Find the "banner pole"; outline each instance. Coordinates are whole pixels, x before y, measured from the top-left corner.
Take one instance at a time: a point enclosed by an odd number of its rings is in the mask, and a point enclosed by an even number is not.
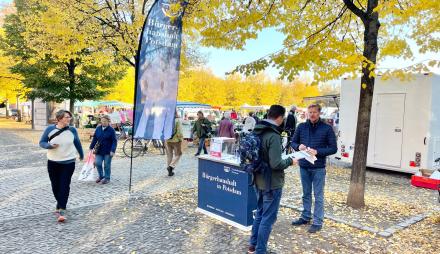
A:
[[[135,61],[135,85],[134,89],[133,108],[133,121],[132,125],[131,146],[130,165],[129,182],[129,194],[131,194],[132,190],[132,185],[133,165],[133,151],[135,139],[134,138],[135,133],[136,113],[136,108],[137,110],[136,104],[137,92],[138,82],[138,78],[140,55],[140,51],[141,49],[144,32],[145,26],[146,28],[147,21],[151,11],[158,0],[155,0],[151,7],[150,8],[146,17],[144,23],[140,36],[137,53],[136,52]],[[146,0],[144,3],[143,9],[145,8]]]

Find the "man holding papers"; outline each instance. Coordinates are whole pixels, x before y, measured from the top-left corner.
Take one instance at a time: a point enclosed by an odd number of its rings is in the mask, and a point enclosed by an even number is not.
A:
[[[308,107],[308,119],[305,123],[301,123],[297,128],[292,139],[292,148],[299,152],[292,155],[298,159],[302,157],[299,161],[301,180],[303,191],[303,211],[300,218],[292,222],[292,225],[298,226],[300,225],[309,224],[312,219],[311,209],[312,201],[312,187],[314,194],[315,200],[313,216],[313,223],[307,232],[314,233],[322,229],[324,214],[324,189],[326,170],[326,157],[337,152],[336,138],[331,126],[321,121],[320,116],[321,106],[317,104],[313,104]]]

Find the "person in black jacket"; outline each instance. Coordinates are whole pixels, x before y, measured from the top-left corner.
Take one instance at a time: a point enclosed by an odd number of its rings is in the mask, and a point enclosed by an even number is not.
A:
[[[106,184],[110,182],[111,166],[111,162],[116,150],[117,144],[116,131],[109,125],[110,119],[107,115],[101,116],[101,125],[96,128],[93,139],[90,145],[90,150],[94,149],[94,153],[96,154],[95,161],[97,169],[99,176],[96,181],[96,183]],[[103,163],[104,165],[104,173],[103,170]]]
[[[287,148],[292,147],[290,146],[296,127],[297,123],[297,119],[295,114],[296,108],[296,106],[292,106],[289,112],[284,125],[284,130],[287,134],[288,141]],[[286,149],[286,154],[290,152],[292,150],[290,149]]]
[[[317,160],[312,164],[303,159],[299,161],[301,180],[303,191],[303,195],[302,200],[304,209],[300,218],[292,222],[292,225],[299,225],[308,224],[312,218],[311,210],[312,194],[312,186],[314,194],[315,201],[312,226],[308,230],[309,233],[314,233],[322,229],[324,214],[324,189],[326,170],[326,157],[337,152],[336,138],[331,126],[321,121],[320,116],[321,107],[317,104],[313,104],[308,107],[308,120],[298,126],[292,140],[292,148],[296,150],[306,151],[316,156]]]
[[[296,106],[292,106],[288,114],[285,124],[284,128],[286,132],[288,132],[290,138],[292,137],[296,128],[297,123],[297,119],[295,114],[296,108]]]

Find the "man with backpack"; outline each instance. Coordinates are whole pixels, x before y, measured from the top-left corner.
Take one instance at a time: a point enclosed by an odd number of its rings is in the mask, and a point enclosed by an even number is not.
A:
[[[252,231],[248,253],[266,253],[267,248],[267,244],[272,227],[276,220],[281,198],[285,175],[283,170],[297,162],[289,158],[282,160],[281,127],[284,121],[285,108],[279,105],[273,105],[269,108],[267,119],[262,120],[259,124],[256,125],[253,134],[249,135],[248,139],[252,139],[252,135],[258,135],[260,148],[259,153],[261,157],[260,169],[255,172],[255,179],[257,199],[257,209],[254,222],[252,227]]]
[[[308,105],[308,119],[305,123],[301,123],[296,130],[292,140],[292,148],[296,150],[306,151],[313,155],[318,159],[312,164],[304,159],[299,161],[301,181],[303,190],[303,210],[300,218],[292,222],[292,225],[297,226],[308,224],[312,218],[311,210],[312,202],[312,187],[314,192],[315,202],[313,216],[313,223],[307,232],[314,233],[322,229],[324,214],[324,189],[326,170],[326,157],[337,152],[337,146],[335,134],[331,126],[320,120],[321,105],[317,104]]]

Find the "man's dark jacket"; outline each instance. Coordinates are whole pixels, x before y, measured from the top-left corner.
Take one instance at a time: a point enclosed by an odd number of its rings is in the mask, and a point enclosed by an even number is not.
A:
[[[292,163],[292,158],[283,159],[281,158],[282,154],[282,142],[280,132],[280,128],[266,120],[262,120],[260,123],[255,126],[254,131],[256,134],[261,136],[262,152],[261,150],[263,160],[268,163],[271,169],[271,184],[270,189],[274,190],[275,189],[283,188],[285,179],[285,175],[284,170],[289,167]],[[262,190],[266,189],[264,176],[261,174],[256,174],[256,184],[258,189]]]
[[[326,163],[326,156],[328,156],[337,153],[337,146],[335,134],[331,126],[327,124],[320,120],[316,123],[311,123],[309,119],[305,123],[301,123],[297,128],[294,134],[292,141],[292,148],[298,151],[301,144],[311,148],[317,150],[317,159],[313,165],[311,163],[304,159],[299,160],[300,167],[309,168],[321,168],[325,167]]]

